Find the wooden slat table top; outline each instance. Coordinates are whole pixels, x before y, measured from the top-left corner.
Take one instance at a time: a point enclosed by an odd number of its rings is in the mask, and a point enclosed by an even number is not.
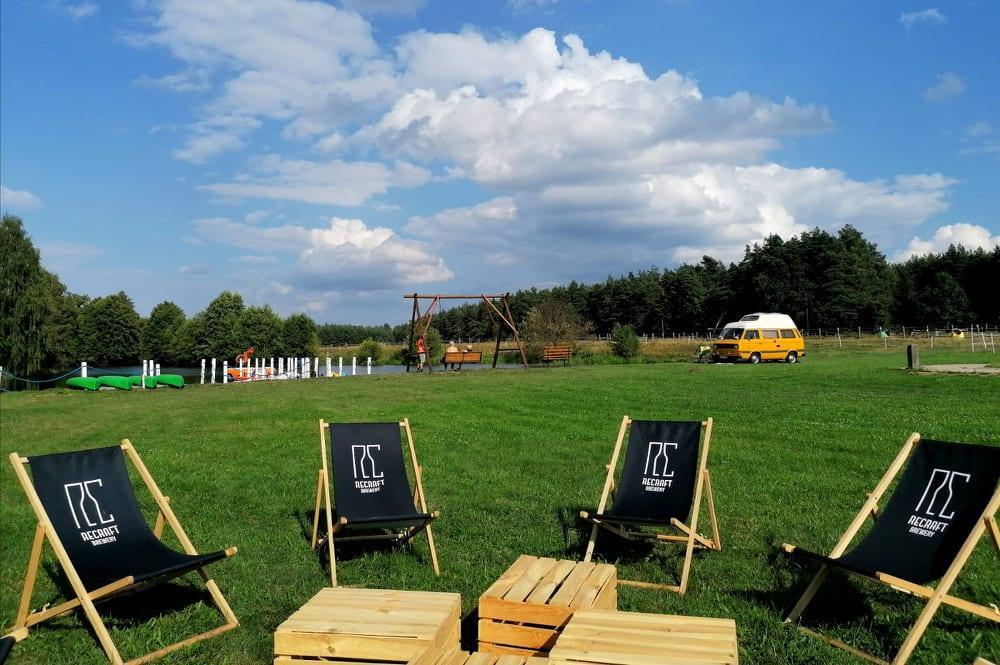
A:
[[[598,593],[616,574],[614,566],[609,564],[597,564],[522,555],[482,594],[481,599],[491,599],[571,608],[586,608],[592,606]]]
[[[327,633],[378,637],[409,638],[432,640],[437,636],[446,622],[455,618],[461,611],[461,595],[454,593],[420,592],[371,589],[354,589],[340,587],[323,589],[279,626],[276,633]]]
[[[550,661],[546,658],[509,655],[480,652],[466,652],[455,649],[441,656],[434,665],[548,665]]]
[[[674,663],[709,665],[738,665],[738,649],[735,620],[724,619],[595,610],[580,610],[575,612],[564,628],[550,654],[553,665],[566,663],[610,665],[667,665]]]

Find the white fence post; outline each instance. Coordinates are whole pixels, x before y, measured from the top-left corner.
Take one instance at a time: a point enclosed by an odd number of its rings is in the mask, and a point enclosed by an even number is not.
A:
[[[274,357],[270,357],[269,360],[269,378],[273,378],[275,369]]]
[[[313,375],[317,377],[319,376],[319,359],[318,357],[314,357],[313,364]]]
[[[326,374],[327,378],[332,377],[332,362],[330,357],[326,355]]]
[[[201,360],[201,364],[200,383],[202,386],[205,382],[206,361],[203,357]]]
[[[86,361],[81,362],[80,376],[85,378],[88,377],[88,365]]]
[[[369,355],[366,362],[367,368],[367,375],[371,375],[372,371],[372,359]]]
[[[356,356],[352,356],[352,376],[356,376],[357,372],[357,360]]]
[[[217,360],[214,356],[211,360],[211,377],[210,381],[213,385],[216,381],[216,364]]]
[[[224,359],[222,370],[223,370],[222,377],[222,383],[227,384],[229,379],[228,370],[228,361]]]
[[[342,376],[343,374],[343,357],[338,357],[338,376]]]
[[[155,367],[156,369],[156,374],[157,376],[161,375],[161,367],[160,363],[156,363]]]

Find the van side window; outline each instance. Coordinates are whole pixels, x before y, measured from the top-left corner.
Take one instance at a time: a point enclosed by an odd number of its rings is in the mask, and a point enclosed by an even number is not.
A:
[[[794,339],[796,337],[794,329],[781,329],[781,337],[784,338]]]
[[[754,340],[759,339],[759,331],[755,330],[750,330],[745,333],[744,340]]]
[[[766,329],[762,331],[764,339],[777,339],[779,335],[778,330]]]

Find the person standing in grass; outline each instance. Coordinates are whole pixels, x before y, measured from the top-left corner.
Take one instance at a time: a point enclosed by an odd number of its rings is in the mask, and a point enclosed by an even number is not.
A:
[[[418,367],[417,371],[422,373],[426,357],[426,349],[423,335],[417,338],[416,347],[418,355]]]

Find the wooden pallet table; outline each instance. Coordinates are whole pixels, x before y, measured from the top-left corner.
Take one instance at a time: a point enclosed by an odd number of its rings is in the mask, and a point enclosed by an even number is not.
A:
[[[550,653],[551,665],[738,665],[739,661],[735,620],[724,619],[595,610],[581,610],[572,616]]]
[[[548,665],[550,660],[540,657],[528,657],[516,655],[479,652],[472,653],[461,651],[456,648],[441,655],[432,665]]]
[[[617,606],[617,574],[613,565],[560,560],[522,555],[479,598],[479,651],[526,656],[545,656],[554,643],[561,629],[577,610],[595,608],[614,611]]]
[[[438,593],[337,587],[323,589],[279,626],[274,636],[274,665],[291,665],[339,662],[345,665],[359,661],[429,665],[442,653],[458,647],[460,638],[461,599],[458,593]]]

